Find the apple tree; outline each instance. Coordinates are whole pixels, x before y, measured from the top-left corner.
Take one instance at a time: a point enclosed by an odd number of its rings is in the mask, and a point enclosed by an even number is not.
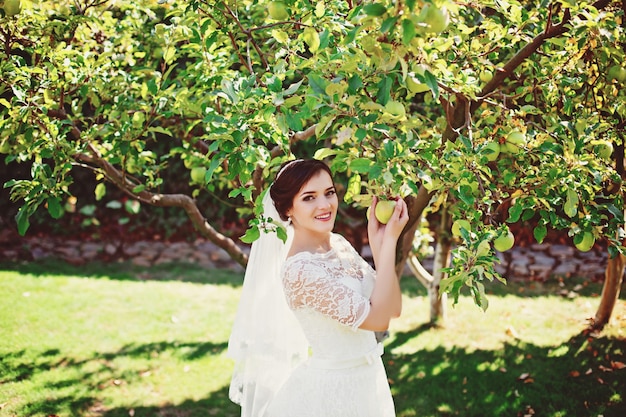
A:
[[[484,281],[505,280],[494,271],[495,251],[509,249],[514,242],[509,225],[529,221],[536,241],[543,242],[549,229],[566,230],[579,250],[589,250],[596,241],[610,252],[605,290],[596,322],[600,327],[607,322],[623,276],[623,141],[626,112],[624,94],[624,3],[617,1],[514,1],[455,2],[450,0],[366,1],[143,0],[135,2],[85,0],[58,2],[23,1],[15,14],[6,2],[0,28],[0,141],[6,162],[32,160],[31,178],[9,181],[13,198],[24,202],[15,221],[24,234],[30,216],[43,205],[53,217],[61,216],[75,166],[93,170],[96,180],[111,183],[144,204],[184,208],[199,231],[218,244],[243,265],[247,260],[239,247],[204,218],[194,199],[199,193],[220,191],[245,203],[251,226],[243,239],[251,242],[267,225],[260,212],[259,197],[284,159],[311,156],[327,160],[343,190],[345,207],[366,208],[374,194],[383,198],[400,195],[408,202],[411,216],[397,253],[398,270],[408,261],[418,278],[430,287],[433,319],[443,314],[440,294],[456,296],[467,287],[480,307],[487,309]],[[163,181],[173,161],[183,161],[197,190],[191,195],[162,193]],[[425,218],[436,228],[435,268],[431,275],[420,265],[413,246],[422,247]],[[102,199],[105,188],[98,183],[94,191]]]

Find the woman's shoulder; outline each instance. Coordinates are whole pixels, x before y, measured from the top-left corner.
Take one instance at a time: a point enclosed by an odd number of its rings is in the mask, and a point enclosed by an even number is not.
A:
[[[304,282],[313,279],[317,279],[328,274],[327,267],[325,267],[328,263],[325,259],[325,257],[315,253],[307,252],[299,252],[287,258],[282,268],[282,272],[283,280],[288,281],[302,281]]]

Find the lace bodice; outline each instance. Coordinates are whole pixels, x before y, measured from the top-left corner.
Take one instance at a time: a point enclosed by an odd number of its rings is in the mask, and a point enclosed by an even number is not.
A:
[[[310,344],[313,357],[328,359],[340,359],[353,357],[372,350],[377,343],[373,332],[357,329],[370,312],[369,298],[373,290],[375,279],[375,272],[371,267],[341,235],[333,234],[331,238],[331,251],[321,254],[317,253],[301,252],[287,259],[283,268],[283,284],[287,302],[299,321]]]

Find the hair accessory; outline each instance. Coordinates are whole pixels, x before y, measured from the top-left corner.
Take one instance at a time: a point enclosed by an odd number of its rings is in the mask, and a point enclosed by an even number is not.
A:
[[[281,175],[286,168],[294,164],[295,163],[301,162],[304,160],[302,159],[296,159],[291,161],[290,161],[283,166],[278,173],[276,177],[277,178]]]

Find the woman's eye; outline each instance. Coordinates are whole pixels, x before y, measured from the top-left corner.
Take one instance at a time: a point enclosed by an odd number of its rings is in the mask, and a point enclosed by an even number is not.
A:
[[[313,199],[313,197],[311,196],[305,196],[303,199],[303,201],[309,201]]]
[[[330,196],[336,194],[336,190],[331,190],[327,192],[327,196]]]

